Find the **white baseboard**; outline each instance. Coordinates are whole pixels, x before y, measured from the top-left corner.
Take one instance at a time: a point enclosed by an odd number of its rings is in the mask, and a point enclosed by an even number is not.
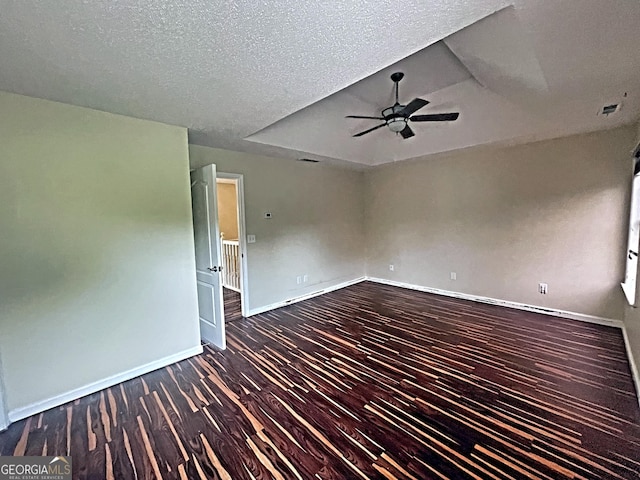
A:
[[[548,308],[509,301],[445,290],[411,284],[390,280],[372,277],[366,277],[366,280],[378,283],[431,293],[445,296],[512,308],[527,311],[570,319],[607,326],[614,327],[623,329],[624,323],[620,320],[595,316],[568,311]]]
[[[106,378],[56,396],[15,409],[9,412],[9,421],[14,422],[91,394],[120,383],[175,363],[203,352],[202,344],[194,347],[135,368]]]
[[[629,340],[626,329],[623,326],[622,330],[625,346],[627,356],[631,371],[632,376],[634,383],[636,391],[636,396],[640,406],[640,373],[632,352]]]
[[[299,302],[305,300],[349,286],[366,280],[366,277],[360,277],[355,279],[340,283],[302,296],[289,299],[279,302],[249,310],[247,316],[251,316],[259,314]]]

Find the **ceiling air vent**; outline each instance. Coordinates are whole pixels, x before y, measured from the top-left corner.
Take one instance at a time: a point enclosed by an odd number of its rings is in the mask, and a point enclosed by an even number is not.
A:
[[[600,112],[600,115],[608,116],[612,114],[616,113],[620,111],[621,105],[620,103],[610,103],[612,104],[607,104],[603,106]]]

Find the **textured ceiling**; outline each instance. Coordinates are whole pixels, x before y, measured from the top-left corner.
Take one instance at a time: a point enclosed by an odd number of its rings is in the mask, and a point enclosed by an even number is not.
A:
[[[640,3],[636,0],[561,2],[554,0],[524,0],[354,1],[300,2],[289,0],[223,2],[219,0],[0,0],[0,90],[4,90],[188,127],[193,143],[265,154],[339,159],[369,165],[485,143],[530,140],[609,127],[636,119],[640,110],[640,57],[636,30],[640,20]],[[419,124],[414,138],[403,142],[384,129],[355,140],[348,135],[366,124],[341,118],[346,114],[374,114],[390,97],[389,67],[400,61],[406,76],[400,91],[404,98],[422,95],[432,102],[423,113],[459,109],[461,118],[450,125]],[[602,102],[619,100],[627,92],[622,112],[607,119],[595,115]]]

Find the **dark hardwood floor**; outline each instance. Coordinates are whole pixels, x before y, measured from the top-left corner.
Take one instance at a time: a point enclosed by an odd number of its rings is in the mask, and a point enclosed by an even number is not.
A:
[[[241,307],[241,297],[239,293],[227,288],[223,288],[224,316],[225,314],[225,324],[231,322],[243,319],[242,318]]]
[[[228,324],[228,349],[222,353],[206,346],[203,354],[16,423],[0,436],[0,455],[72,454],[75,478],[116,479],[271,479],[337,479],[352,478],[401,479],[640,478],[640,416],[620,331],[616,329],[369,283],[362,283],[271,312]]]

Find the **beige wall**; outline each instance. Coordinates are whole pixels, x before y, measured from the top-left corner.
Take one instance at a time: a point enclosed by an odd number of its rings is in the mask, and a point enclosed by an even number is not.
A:
[[[198,166],[215,163],[219,172],[244,174],[246,233],[256,235],[256,243],[248,245],[249,309],[255,309],[300,296],[361,277],[364,273],[363,200],[363,173],[355,171],[291,160],[277,159],[197,146],[190,146],[191,165]],[[308,274],[308,282],[299,286],[296,282],[296,276]],[[265,212],[271,212],[273,217],[269,219],[262,218]]]
[[[187,133],[186,129],[0,92],[0,223],[2,230],[0,237],[0,342],[8,408],[11,412],[161,359],[199,346],[199,338],[188,169]]]
[[[229,240],[234,240],[238,239],[238,228],[237,199],[236,188],[235,184],[229,183],[217,182],[217,199],[219,226],[220,232],[224,234],[224,239]]]
[[[623,316],[623,295],[619,284],[623,277],[629,192],[630,150],[636,135],[634,127],[505,148],[485,149],[440,156],[378,168],[366,173],[365,203],[366,207],[365,230],[368,243],[367,275],[413,284],[616,319]],[[536,292],[539,281],[548,283],[549,293],[545,296]],[[457,272],[457,281],[450,280],[451,271]],[[395,272],[389,271],[389,264],[395,264]]]

